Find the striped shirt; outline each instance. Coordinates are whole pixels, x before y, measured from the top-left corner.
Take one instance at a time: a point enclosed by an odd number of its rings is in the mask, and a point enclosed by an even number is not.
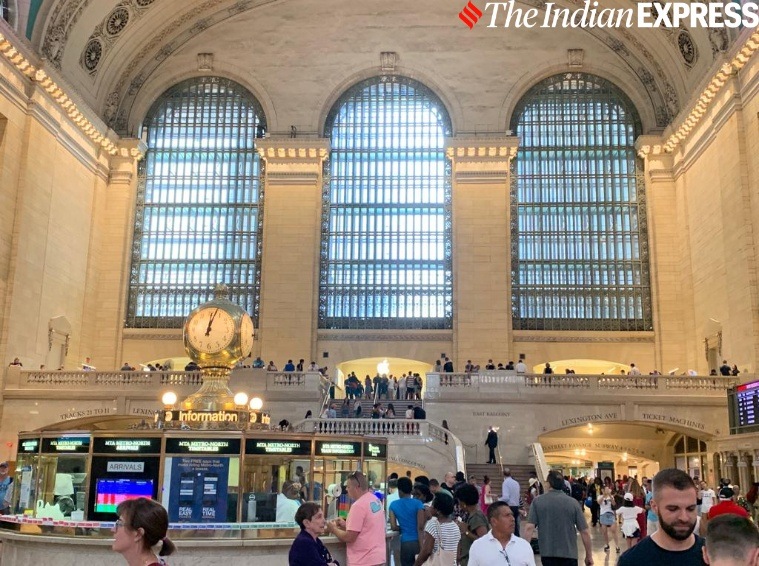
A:
[[[436,517],[432,517],[427,522],[425,528],[425,532],[429,533],[435,540],[435,544],[433,549],[433,553],[438,552],[438,531],[442,544],[443,551],[456,551],[461,537],[461,531],[454,521],[440,523]]]

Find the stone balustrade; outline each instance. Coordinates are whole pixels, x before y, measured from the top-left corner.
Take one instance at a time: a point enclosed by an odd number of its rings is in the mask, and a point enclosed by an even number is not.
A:
[[[722,396],[729,389],[742,382],[754,380],[756,376],[731,377],[717,376],[687,376],[544,374],[519,374],[509,371],[485,371],[477,374],[453,373],[427,374],[425,382],[427,398],[436,398],[442,393],[447,396],[455,391],[486,395],[490,392],[519,390],[527,393],[532,390],[580,390],[600,393],[616,394],[621,390],[634,390],[643,394],[709,395]],[[11,365],[6,372],[5,390],[45,390],[132,391],[158,391],[170,388],[194,390],[203,382],[200,372],[169,371],[27,371]],[[330,382],[318,372],[268,372],[262,369],[239,368],[232,371],[231,382],[265,384],[265,391],[315,392],[323,399]]]
[[[637,390],[642,393],[652,393],[710,395],[723,396],[727,390],[744,381],[736,377],[714,376],[610,375],[550,374],[519,374],[509,371],[487,371],[476,374],[454,373],[426,374],[428,390],[437,389],[441,392],[454,390],[477,391],[483,392],[498,389],[511,389],[516,388],[548,390],[555,389],[578,389],[604,393],[616,394],[621,390]]]
[[[465,471],[466,462],[464,446],[459,438],[446,429],[427,420],[405,419],[384,419],[346,418],[320,419],[307,419],[294,424],[292,429],[302,432],[324,434],[339,436],[349,435],[386,437],[392,439],[415,437],[439,443],[443,451],[450,451],[452,457],[456,463],[457,470]]]
[[[10,366],[7,370],[4,390],[73,390],[110,392],[117,390],[126,392],[133,391],[160,391],[169,388],[180,390],[195,390],[203,383],[202,374],[198,371],[191,372],[179,371],[82,371],[27,371],[15,366]],[[237,368],[232,371],[230,380],[231,386],[235,384],[266,384],[262,389],[268,391],[313,391],[326,392],[329,383],[317,372],[268,372],[262,369]]]

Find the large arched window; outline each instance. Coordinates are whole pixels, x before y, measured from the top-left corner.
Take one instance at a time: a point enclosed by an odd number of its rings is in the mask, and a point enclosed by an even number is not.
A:
[[[644,185],[634,143],[641,130],[639,117],[628,97],[611,83],[597,76],[577,73],[567,73],[546,79],[534,86],[517,105],[510,127],[521,139],[512,177],[512,313],[514,329],[567,330],[651,330],[652,324]]]
[[[344,93],[331,110],[326,121],[325,134],[331,141],[331,155],[326,167],[322,232],[319,328],[352,329],[443,329],[452,327],[451,214],[450,166],[444,155],[445,138],[451,134],[450,118],[439,98],[420,83],[404,77],[376,77],[359,83]]]
[[[256,319],[259,294],[262,216],[261,165],[254,146],[255,138],[264,134],[265,116],[257,100],[239,84],[216,76],[185,80],[164,93],[151,109],[145,121],[143,136],[148,148],[146,157],[140,166],[127,319],[126,324],[131,327],[179,327],[191,309],[212,297],[212,289],[218,282],[229,286],[231,300],[243,307]]]

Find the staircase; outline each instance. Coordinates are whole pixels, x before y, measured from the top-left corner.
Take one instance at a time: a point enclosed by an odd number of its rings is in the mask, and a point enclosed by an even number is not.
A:
[[[388,404],[392,403],[395,411],[395,418],[403,419],[408,405],[423,407],[423,401],[419,400],[388,400],[384,398],[376,402],[382,403],[382,409],[387,409]],[[350,401],[350,418],[355,414],[355,405],[360,402],[362,410],[361,418],[371,418],[371,414],[375,401],[371,399],[354,399]],[[339,401],[337,405],[338,417],[340,417],[340,408],[343,401]]]
[[[485,474],[491,479],[491,493],[498,500],[502,491],[503,476],[500,464],[467,463],[467,476],[473,475],[477,478],[478,484],[482,484],[482,480]],[[535,471],[534,465],[514,465],[504,464],[504,467],[509,468],[513,477],[519,484],[522,495],[527,492],[530,473]]]

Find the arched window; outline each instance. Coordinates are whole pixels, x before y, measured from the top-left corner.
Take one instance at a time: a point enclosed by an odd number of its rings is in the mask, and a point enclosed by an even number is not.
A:
[[[170,89],[153,105],[145,121],[143,136],[148,148],[146,158],[140,165],[127,320],[128,327],[179,327],[188,313],[196,306],[212,297],[212,289],[218,282],[229,286],[231,299],[257,318],[259,293],[262,215],[261,165],[253,143],[265,131],[265,118],[260,105],[252,95],[236,82],[216,77],[187,79]]]
[[[451,134],[450,120],[440,99],[422,84],[404,77],[375,77],[353,86],[335,103],[326,120],[325,135],[331,139],[331,154],[326,166],[322,231],[319,327],[341,329],[444,329],[452,326],[451,203],[450,168],[444,154],[445,137]]]
[[[652,329],[645,194],[641,168],[633,145],[641,130],[640,120],[632,103],[620,89],[600,77],[578,73],[569,73],[547,78],[535,86],[518,102],[510,127],[520,137],[520,146],[513,167],[511,198],[512,276],[512,313],[514,329],[563,330],[605,330],[638,331]]]

